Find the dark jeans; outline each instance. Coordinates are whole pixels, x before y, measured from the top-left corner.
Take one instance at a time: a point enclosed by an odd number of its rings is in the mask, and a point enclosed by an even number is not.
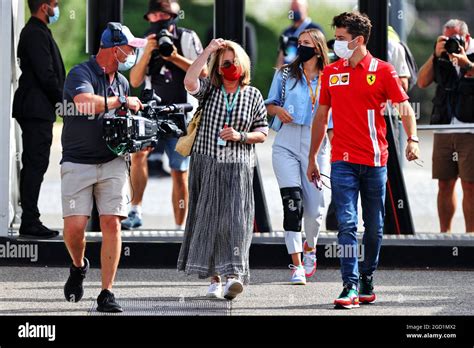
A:
[[[344,284],[351,284],[358,285],[359,269],[361,274],[371,276],[377,267],[382,240],[385,211],[384,207],[387,177],[387,167],[373,167],[338,161],[332,163],[331,176],[332,197],[335,204],[339,227],[338,240],[338,248],[341,252],[340,256],[342,280]],[[363,254],[358,253],[357,238],[358,214],[358,198],[360,192],[362,211],[365,230],[360,251]],[[358,257],[360,262],[358,265]]]
[[[22,209],[22,224],[35,224],[39,223],[40,214],[38,208],[38,201],[40,189],[44,175],[47,170],[49,163],[50,152],[53,136],[53,123],[49,121],[37,120],[17,120],[22,130],[22,138],[23,150],[21,159],[22,161],[22,168],[20,174],[20,198]]]

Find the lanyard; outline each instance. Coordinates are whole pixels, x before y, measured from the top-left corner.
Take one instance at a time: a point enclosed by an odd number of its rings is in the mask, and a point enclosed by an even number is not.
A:
[[[222,84],[221,89],[223,93],[227,111],[226,119],[225,124],[227,127],[230,123],[230,116],[233,109],[234,108],[240,92],[240,85],[238,88],[233,99],[231,104],[229,104],[228,95],[223,85]]]
[[[316,90],[314,93],[311,84],[311,82],[306,74],[305,70],[304,72],[305,76],[310,93],[311,100],[312,104],[312,114],[314,113],[314,109],[317,102],[321,83],[320,84],[321,79],[319,75],[318,78],[318,80]]]

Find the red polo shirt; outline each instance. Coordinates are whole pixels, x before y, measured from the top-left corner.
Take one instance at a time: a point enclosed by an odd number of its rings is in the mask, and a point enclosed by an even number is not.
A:
[[[401,85],[397,73],[391,64],[373,57],[369,52],[358,64],[355,68],[351,68],[348,61],[343,59],[327,66],[323,71],[319,104],[330,106],[332,110],[332,116],[334,127],[334,135],[332,143],[332,162],[339,161],[346,161],[351,163],[372,166],[385,166],[388,159],[388,144],[386,138],[386,123],[383,115],[388,100],[394,103],[400,103],[409,99]]]

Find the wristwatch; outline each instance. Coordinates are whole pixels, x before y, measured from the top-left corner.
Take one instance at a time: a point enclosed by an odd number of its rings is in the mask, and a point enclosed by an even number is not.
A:
[[[247,134],[244,132],[240,132],[240,143],[246,143],[247,139]]]
[[[474,62],[473,64],[470,60],[469,62],[466,68],[464,68],[468,71],[471,71],[474,67]]]
[[[127,98],[124,96],[119,96],[119,101],[122,105],[126,105],[127,103]]]
[[[408,136],[407,142],[413,141],[411,142],[419,143],[419,137],[417,136],[410,136],[409,138]]]

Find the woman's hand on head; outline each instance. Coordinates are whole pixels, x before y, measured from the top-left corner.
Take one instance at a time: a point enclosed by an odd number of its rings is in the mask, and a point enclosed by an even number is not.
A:
[[[227,46],[224,39],[220,38],[216,38],[218,39],[213,39],[206,48],[206,49],[210,54],[215,52],[219,50],[220,49],[224,48]]]

